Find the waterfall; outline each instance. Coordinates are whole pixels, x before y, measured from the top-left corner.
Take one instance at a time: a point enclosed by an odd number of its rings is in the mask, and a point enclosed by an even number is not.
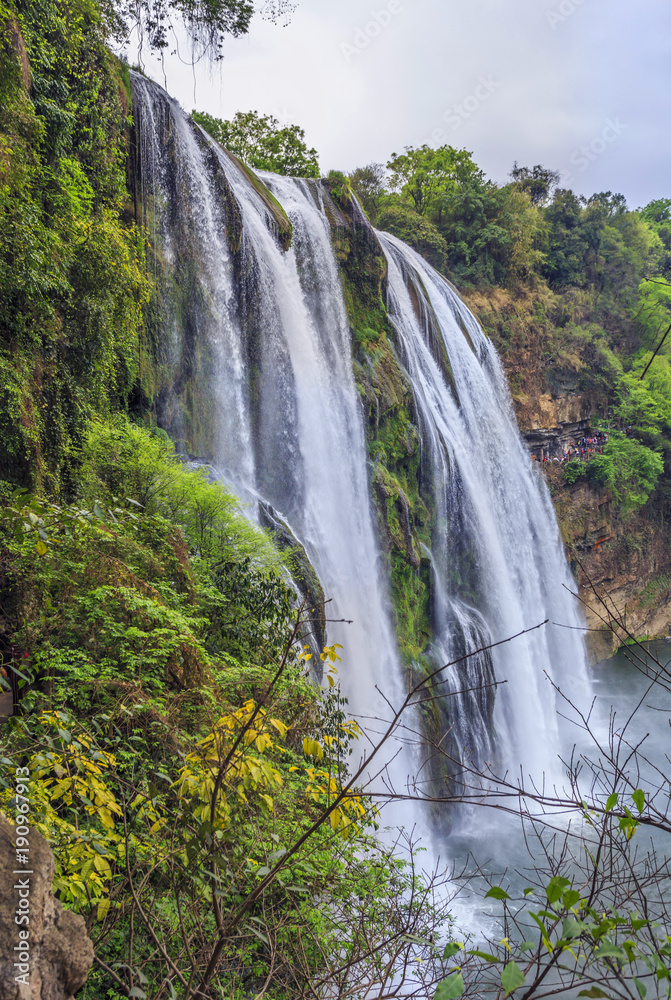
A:
[[[384,698],[399,705],[406,685],[392,626],[389,586],[372,508],[363,413],[354,378],[351,336],[322,183],[261,173],[262,185],[193,123],[160,87],[133,73],[134,112],[140,139],[136,158],[145,222],[154,246],[156,284],[162,289],[154,321],[162,362],[172,373],[171,388],[157,400],[162,426],[204,456],[241,495],[270,505],[304,547],[328,597],[328,641],[344,646],[341,682],[352,712],[373,737],[389,710]],[[454,752],[484,767],[534,762],[534,773],[555,776],[560,739],[553,692],[544,672],[570,695],[582,701],[586,688],[579,615],[567,588],[573,587],[548,492],[532,465],[517,428],[505,380],[497,355],[475,320],[446,281],[399,240],[378,233],[388,266],[388,314],[396,333],[396,353],[412,390],[428,493],[431,497],[432,646],[428,653],[436,666],[548,620],[556,622],[450,669],[442,691]],[[400,741],[393,750],[390,779],[398,792],[417,767],[411,751]],[[492,679],[507,682],[495,696]],[[289,249],[285,225],[293,230]]]
[[[458,745],[479,766],[497,762],[491,722],[493,695],[477,687],[496,679],[507,682],[497,693],[493,718],[499,751],[498,767],[524,767],[538,779],[561,780],[557,757],[561,743],[557,710],[561,705],[547,679],[582,708],[587,705],[588,688],[579,612],[549,493],[539,471],[534,469],[516,424],[506,380],[498,356],[477,322],[447,281],[406,245],[388,234],[378,233],[389,265],[388,310],[398,335],[401,359],[409,378],[421,424],[421,437],[428,459],[435,507],[432,560],[435,577],[435,636],[433,654],[436,664],[452,661],[468,650],[505,639],[549,619],[548,625],[455,667],[446,687],[455,692],[468,689],[470,693],[455,697],[452,712]]]
[[[150,151],[141,168],[149,174],[159,215],[158,234],[168,251],[168,269],[184,273],[187,252],[203,264],[189,274],[196,286],[191,296],[205,304],[196,314],[197,338],[208,343],[215,429],[211,458],[226,480],[246,497],[262,496],[281,515],[306,550],[327,597],[328,642],[343,645],[341,685],[350,710],[368,736],[360,749],[365,753],[390,714],[387,702],[399,706],[404,694],[386,587],[378,552],[369,495],[364,427],[353,374],[349,327],[327,218],[319,202],[319,184],[261,174],[293,224],[292,248],[283,250],[265,201],[233,158],[201,134],[161,89],[134,74],[134,92]],[[414,765],[398,739],[385,758],[389,770],[385,779],[401,792]],[[241,238],[237,256],[231,250],[221,209],[223,180],[228,185],[240,214]],[[154,165],[160,159],[165,166],[159,172]]]

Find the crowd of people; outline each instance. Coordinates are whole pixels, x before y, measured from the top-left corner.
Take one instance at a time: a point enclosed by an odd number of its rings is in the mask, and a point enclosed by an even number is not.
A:
[[[595,454],[600,454],[608,440],[608,433],[599,431],[571,442],[562,450],[561,454],[550,457],[545,449],[541,449],[539,454],[532,454],[532,460],[544,463],[551,462],[564,463],[575,459],[586,461]]]

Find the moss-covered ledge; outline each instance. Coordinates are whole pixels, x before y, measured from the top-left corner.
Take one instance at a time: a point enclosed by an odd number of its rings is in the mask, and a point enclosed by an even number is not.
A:
[[[343,179],[334,173],[324,182],[324,208],[332,226],[332,240],[341,272],[345,302],[351,331],[354,375],[363,410],[369,463],[370,486],[382,551],[387,559],[400,653],[409,675],[431,641],[430,614],[430,565],[427,554],[431,541],[431,498],[422,488],[420,439],[411,387],[397,355],[395,330],[389,319],[385,305],[387,273],[386,259],[380,243]]]

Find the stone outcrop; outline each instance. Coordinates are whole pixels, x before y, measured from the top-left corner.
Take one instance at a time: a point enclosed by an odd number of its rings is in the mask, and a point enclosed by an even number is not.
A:
[[[534,398],[519,399],[515,401],[516,414],[520,428],[531,451],[537,459],[560,457],[575,440],[585,436],[590,426],[591,408],[590,401],[581,394],[575,393],[568,393],[556,396],[550,393],[544,393]]]
[[[628,634],[641,638],[660,639],[671,633],[671,541],[667,532],[647,523],[643,515],[632,515],[628,521],[619,525],[597,517],[596,531],[590,536],[590,526],[583,536],[575,540],[575,567],[588,628],[586,643],[589,659],[593,663],[611,656]],[[616,626],[612,632],[607,626],[612,623]],[[618,628],[616,622],[625,628]]]
[[[577,581],[586,619],[586,646],[590,663],[596,663],[611,656],[629,634],[657,640],[671,634],[671,528],[648,521],[645,510],[620,516],[609,492],[591,486],[583,480],[568,488],[564,483],[561,465],[549,462],[544,471],[554,501],[560,527]],[[528,430],[522,431],[529,442]],[[617,627],[619,622],[627,631]]]
[[[66,910],[54,896],[51,887],[54,875],[54,857],[46,840],[35,831],[30,832],[29,865],[17,864],[14,825],[0,814],[0,1000],[70,1000],[85,982],[94,957],[93,946],[87,935],[83,917]],[[26,903],[20,903],[20,892],[27,901],[29,924],[15,922],[26,914]],[[21,868],[29,869],[32,874],[16,873]],[[25,930],[29,933],[26,947]],[[16,961],[27,956],[26,962]]]
[[[4,38],[4,48],[9,51],[16,61],[18,66],[20,83],[22,87],[26,92],[30,91],[32,80],[31,68],[25,42],[15,17],[9,16],[2,27]]]

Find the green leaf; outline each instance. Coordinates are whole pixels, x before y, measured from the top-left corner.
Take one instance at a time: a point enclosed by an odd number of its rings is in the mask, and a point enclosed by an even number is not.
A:
[[[569,888],[571,884],[569,880],[560,876],[554,876],[549,882],[546,888],[546,893],[549,904],[552,904],[558,901],[562,895],[565,889]]]
[[[633,976],[633,981],[640,996],[641,1000],[645,1000],[647,990],[644,984],[637,978]]]
[[[606,804],[606,811],[612,810],[618,802],[619,797],[618,793],[613,793],[608,797]]]
[[[269,943],[267,936],[260,930],[250,923],[246,926],[248,926],[248,930],[252,933],[264,944],[268,945]]]
[[[479,950],[469,950],[466,954],[478,957],[488,962],[498,963],[502,960],[495,956],[489,953],[484,952]]]
[[[645,806],[645,795],[642,789],[637,789],[632,795],[632,799],[637,808],[640,814],[642,812]]]
[[[563,922],[562,933],[562,937],[569,940],[580,936],[580,935],[585,929],[585,924],[572,916],[568,916]]]
[[[572,889],[564,893],[562,900],[563,905],[565,909],[569,909],[575,905],[580,900],[581,896],[580,892]]]
[[[583,990],[578,993],[578,997],[599,998],[606,998],[606,1000],[609,1000],[609,995],[598,987],[594,986],[587,990]]]
[[[447,960],[455,955],[459,951],[463,948],[462,944],[455,942],[448,942],[445,947],[443,954],[443,960]]]
[[[621,962],[626,962],[626,955],[624,950],[609,942],[606,942],[599,947],[594,956],[598,959],[613,958]]]
[[[450,976],[439,985],[434,996],[434,1000],[453,1000],[462,996],[465,991],[465,987],[462,974],[459,971]]]
[[[535,888],[531,887],[526,887],[523,891],[524,896],[526,897],[532,894],[536,891]]]
[[[510,899],[509,894],[504,890],[500,887],[494,886],[489,889],[484,898],[494,898],[498,900],[505,900]]]
[[[504,968],[501,974],[501,983],[505,991],[505,995],[507,996],[525,983],[525,976],[515,962],[511,960]]]
[[[145,1000],[147,995],[139,986],[135,986],[130,989],[128,993],[128,997],[133,998],[139,998],[139,1000]]]
[[[524,941],[520,946],[520,951],[523,953],[529,951],[534,950],[536,946],[535,942],[531,941]]]

